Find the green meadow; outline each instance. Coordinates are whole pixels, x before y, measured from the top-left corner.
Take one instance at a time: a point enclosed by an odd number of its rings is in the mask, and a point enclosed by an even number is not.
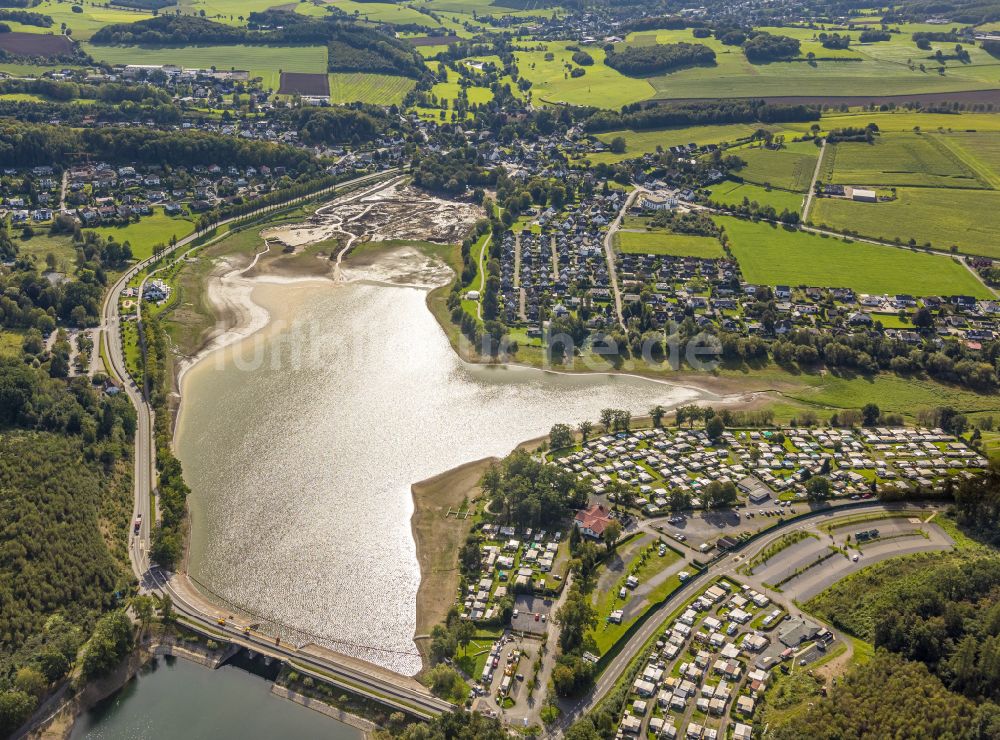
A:
[[[824,157],[821,176],[825,182],[862,186],[907,186],[930,187],[983,188],[990,185],[948,145],[946,138],[936,134],[893,133],[877,137],[872,144],[861,142],[845,142],[828,145]]]
[[[588,53],[594,58],[594,64],[585,68],[584,77],[571,78],[565,65],[577,66],[571,60],[573,52],[567,50],[565,42],[543,42],[531,45],[531,51],[517,51],[515,55],[520,73],[533,83],[531,92],[536,103],[586,105],[615,109],[653,97],[655,90],[649,82],[643,79],[627,77],[604,64],[605,53],[600,47],[588,47]],[[554,54],[551,62],[545,59],[547,53]]]
[[[741,183],[730,181],[725,181],[707,188],[712,200],[722,205],[731,206],[740,206],[745,199],[766,206],[772,206],[779,213],[785,210],[792,212],[801,212],[804,198],[803,194],[774,188],[769,189],[763,186],[750,183]]]
[[[629,130],[621,130],[598,134],[596,138],[609,145],[617,136],[626,140],[626,152],[618,154],[609,152],[588,154],[587,158],[594,164],[605,163],[612,164],[648,153],[654,153],[659,148],[667,149],[672,146],[683,145],[693,143],[697,145],[733,143],[750,136],[758,129],[771,127],[737,123],[635,131]]]
[[[882,240],[908,242],[911,238],[921,245],[929,244],[936,249],[947,250],[953,245],[963,252],[1000,258],[1000,251],[994,215],[1000,212],[1000,191],[964,190],[952,188],[897,188],[895,201],[875,203],[861,203],[835,198],[819,198],[814,201],[809,220],[815,225],[841,230],[851,230],[863,235]]]
[[[673,233],[662,231],[618,231],[614,237],[615,246],[623,253],[706,258],[724,258],[725,254],[719,241],[713,237]]]
[[[764,223],[755,223],[730,217],[717,217],[716,222],[726,230],[730,248],[748,282],[769,285],[782,284],[827,287],[847,287],[863,293],[908,293],[918,295],[944,295],[965,294],[991,298],[991,292],[962,265],[947,256],[913,251],[907,249],[846,241]]]
[[[134,256],[138,259],[144,259],[152,255],[153,247],[160,244],[166,245],[172,237],[182,239],[194,231],[194,222],[185,217],[171,217],[164,214],[161,208],[155,208],[152,216],[145,217],[138,221],[125,226],[100,227],[93,230],[105,238],[112,237],[119,243],[129,242]]]
[[[336,104],[343,104],[358,102],[382,105],[402,104],[404,97],[417,84],[410,78],[380,74],[338,72],[329,74],[331,101]]]
[[[811,142],[793,142],[778,150],[772,150],[760,147],[745,147],[731,152],[748,164],[737,173],[747,181],[757,184],[769,184],[774,187],[805,193],[809,187],[818,157],[819,148]]]

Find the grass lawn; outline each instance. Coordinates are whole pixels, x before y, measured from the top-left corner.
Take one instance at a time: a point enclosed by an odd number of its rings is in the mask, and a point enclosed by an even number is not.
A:
[[[811,142],[793,142],[784,149],[776,151],[758,147],[740,149],[732,153],[747,163],[746,167],[740,170],[738,174],[749,182],[759,184],[769,184],[773,187],[799,192],[806,192],[809,187],[818,157],[818,148]]]
[[[653,153],[660,147],[666,149],[672,146],[693,143],[699,145],[724,143],[734,143],[740,139],[751,136],[760,126],[738,123],[732,124],[698,126],[637,131],[623,130],[598,134],[597,138],[608,144],[617,137],[623,137],[626,141],[626,151],[621,154],[606,152],[587,155],[594,164],[605,163],[613,164],[626,159],[638,157],[645,153]]]
[[[323,73],[327,71],[327,49],[321,46],[277,47],[237,45],[203,46],[193,46],[182,48],[150,48],[134,46],[97,46],[82,44],[82,49],[98,60],[113,64],[178,64],[187,67],[209,68],[213,65],[222,70],[237,69],[249,71],[252,77],[261,77],[265,88],[277,90],[279,86],[279,69],[288,72]]]
[[[829,145],[823,160],[821,176],[824,181],[840,184],[864,186],[904,186],[978,188],[989,187],[987,183],[935,134],[892,133],[878,137],[873,143],[847,142]]]
[[[194,223],[186,217],[171,217],[164,214],[161,208],[156,208],[152,216],[145,217],[124,227],[101,227],[93,230],[103,237],[112,237],[120,243],[129,242],[135,259],[144,259],[152,255],[153,247],[158,244],[167,244],[173,235],[179,240],[194,231]]]
[[[804,198],[803,194],[786,190],[772,189],[750,183],[741,183],[729,181],[725,181],[709,188],[712,200],[722,205],[735,206],[740,205],[745,198],[763,205],[770,205],[779,213],[785,210],[792,212],[801,212]]]
[[[382,74],[337,72],[329,74],[331,98],[331,103],[342,104],[357,102],[388,106],[394,104],[402,104],[404,96],[416,85],[415,81],[409,78]]]
[[[809,221],[817,225],[825,224],[836,229],[849,229],[870,237],[906,242],[913,237],[919,245],[929,244],[944,251],[954,244],[963,252],[1000,258],[1000,244],[997,240],[995,226],[991,218],[984,218],[984,214],[995,214],[1000,211],[1000,191],[960,190],[952,188],[897,188],[897,200],[883,203],[859,203],[842,199],[821,198],[814,201]]]
[[[566,49],[567,42],[548,42],[543,45],[554,55],[550,62],[545,59],[546,51],[516,51],[515,55],[520,73],[534,84],[530,90],[536,103],[584,105],[616,110],[623,106],[650,98],[656,92],[648,80],[628,77],[604,64],[605,53],[602,48],[592,47],[587,49],[594,60],[594,64],[585,68],[586,72],[582,77],[572,78],[566,68],[567,63],[576,66],[571,59],[573,52]]]
[[[611,588],[605,592],[597,594],[596,608],[598,617],[598,625],[592,632],[600,654],[606,653],[650,606],[661,601],[681,583],[676,574],[667,578],[648,593],[642,603],[642,608],[635,612],[632,618],[625,620],[620,624],[614,624],[605,621],[611,611],[621,608],[634,597],[634,591],[628,591],[625,602],[618,598],[619,589],[624,585],[625,576]],[[682,558],[679,554],[668,547],[664,556],[660,557],[657,553],[657,543],[653,543],[635,556],[624,571],[626,575],[634,574],[639,581],[640,586]],[[643,552],[646,556],[643,563]]]
[[[717,217],[716,221],[726,229],[732,250],[748,282],[768,285],[787,284],[794,286],[847,287],[863,293],[910,293],[918,296],[967,294],[990,298],[990,292],[964,267],[946,256],[862,243],[852,243],[799,231],[727,217]]]
[[[724,258],[725,254],[719,241],[714,237],[671,233],[664,231],[634,232],[621,231],[614,236],[615,246],[624,253],[678,256],[687,256],[703,258]]]

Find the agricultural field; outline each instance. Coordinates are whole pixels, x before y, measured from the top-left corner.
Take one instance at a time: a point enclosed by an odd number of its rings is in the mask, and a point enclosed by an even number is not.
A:
[[[984,188],[990,185],[946,143],[945,138],[935,134],[893,133],[877,137],[872,144],[860,142],[844,142],[828,145],[823,160],[821,178],[825,182],[866,187],[871,186],[895,186]]]
[[[962,190],[951,188],[897,188],[895,200],[889,202],[863,203],[834,198],[819,198],[814,201],[809,220],[815,225],[851,231],[878,239],[908,242],[911,238],[921,245],[929,244],[936,249],[947,250],[953,245],[963,252],[1000,258],[1000,247],[991,215],[1000,212],[1000,191]]]
[[[129,242],[134,256],[138,259],[144,259],[152,255],[153,247],[159,244],[167,245],[171,237],[184,238],[194,231],[194,222],[184,217],[171,217],[164,214],[161,208],[155,208],[153,215],[125,226],[117,226],[100,227],[92,230],[106,238],[112,237],[119,243]]]
[[[237,45],[203,46],[194,46],[183,48],[150,48],[134,46],[95,46],[83,43],[83,49],[96,59],[112,64],[176,64],[188,67],[208,68],[214,65],[222,70],[235,69],[248,70],[252,77],[261,77],[265,88],[277,90],[280,84],[279,71],[325,73],[327,68],[327,49],[321,46],[277,47]]]
[[[731,206],[740,206],[745,199],[766,206],[771,206],[779,213],[785,210],[792,212],[801,212],[804,198],[802,193],[791,192],[787,190],[771,189],[750,183],[741,183],[730,181],[724,181],[707,189],[712,200],[722,205]]]
[[[359,102],[385,106],[402,103],[405,96],[415,85],[415,80],[408,78],[381,74],[338,72],[329,74],[331,103],[340,104]]]
[[[717,217],[716,222],[726,230],[730,248],[748,282],[767,285],[786,284],[794,286],[847,287],[861,293],[890,294],[907,293],[919,296],[965,294],[985,298],[992,297],[991,292],[963,266],[948,256],[912,251],[908,249],[845,241],[763,223],[755,223],[730,217]]]
[[[571,63],[572,52],[566,50],[566,43],[558,42],[532,44],[532,51],[516,51],[515,55],[520,73],[532,82],[531,94],[537,103],[588,105],[612,109],[651,98],[655,92],[653,87],[647,80],[628,77],[605,65],[603,49],[595,47],[587,48],[595,63],[587,68],[584,76],[576,78],[570,77],[565,65]],[[554,55],[551,61],[544,59],[548,51]]]
[[[844,52],[833,52],[807,41],[802,44],[802,55],[812,51],[819,57],[840,57],[840,61],[794,61],[755,65],[748,62],[740,49],[726,46],[715,39],[694,39],[689,29],[636,32],[630,35],[626,42],[639,44],[689,42],[702,43],[716,51],[718,66],[688,69],[647,79],[655,89],[655,97],[672,98],[701,98],[769,96],[806,95],[836,96],[887,95],[984,89],[996,86],[1000,79],[1000,64],[980,49],[970,49],[972,64],[948,63],[942,75],[929,58],[939,46],[947,52],[949,44],[933,44],[930,52],[918,50],[906,32],[893,41],[870,44],[855,44]],[[808,29],[782,29],[782,33],[811,39],[815,31]],[[922,59],[927,63],[922,73],[918,65]],[[907,63],[911,58],[916,66],[911,70]]]
[[[426,26],[435,26],[440,25],[429,15],[422,14],[406,5],[389,2],[356,2],[352,0],[333,0],[328,4],[339,9],[352,16],[378,23],[384,23],[401,25],[412,24],[418,24]]]
[[[870,112],[857,110],[845,112],[825,112],[819,122],[824,133],[837,128],[863,127],[870,123],[875,123],[883,134],[894,132],[912,132],[916,127],[925,132],[949,133],[954,132],[1000,132],[1000,114],[992,113],[959,113],[951,114],[917,112],[900,109],[893,111]],[[803,134],[809,132],[813,122],[784,123],[784,128]]]
[[[746,162],[747,166],[737,173],[747,181],[761,185],[768,184],[773,187],[803,193],[808,191],[814,171],[819,151],[818,147],[811,142],[791,142],[782,149],[772,150],[760,147],[746,147],[730,152]]]
[[[66,235],[51,236],[39,229],[34,236],[26,240],[20,237],[16,239],[19,254],[33,260],[40,269],[45,269],[46,265],[45,261],[47,254],[52,254],[56,260],[56,270],[65,273],[72,273],[76,259],[76,247],[73,243],[71,237]]]
[[[44,34],[17,32],[14,31],[0,34],[0,52],[15,56],[28,57],[52,57],[71,53],[73,48],[72,42],[65,36],[49,33]]]
[[[725,254],[718,240],[713,237],[673,233],[662,231],[618,231],[614,237],[615,246],[622,252],[629,254],[643,254],[706,258],[724,258]]]

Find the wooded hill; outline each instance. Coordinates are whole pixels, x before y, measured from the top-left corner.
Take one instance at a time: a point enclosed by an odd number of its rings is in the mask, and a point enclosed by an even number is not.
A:
[[[291,11],[269,10],[259,13],[250,13],[247,28],[231,26],[195,16],[163,15],[133,23],[122,23],[105,26],[94,34],[90,42],[97,45],[137,45],[167,47],[183,47],[200,44],[227,45],[237,44],[278,46],[299,45],[326,45],[329,50],[329,71],[357,71],[395,74],[417,78],[426,72],[419,54],[410,45],[367,26],[333,17],[320,19],[308,17]]]
[[[655,44],[647,46],[626,46],[619,51],[612,48],[607,51],[605,63],[623,74],[634,76],[647,76],[660,74],[694,66],[709,66],[715,64],[716,56],[714,51],[707,46],[683,42],[674,44]]]

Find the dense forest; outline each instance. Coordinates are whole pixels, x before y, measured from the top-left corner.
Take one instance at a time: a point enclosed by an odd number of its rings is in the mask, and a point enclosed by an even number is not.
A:
[[[1000,736],[1000,717],[994,704],[978,707],[970,701],[947,690],[923,665],[903,660],[884,651],[879,651],[869,663],[852,669],[839,681],[827,698],[816,697],[803,713],[795,714],[770,729],[775,740],[799,740],[807,737],[813,740],[842,740],[849,737],[864,740],[924,740],[928,738],[947,738],[951,740],[987,740]]]
[[[61,126],[41,125],[26,126],[17,122],[0,121],[0,159],[6,166],[29,167],[40,165],[65,166],[85,155],[92,159],[143,165],[168,162],[175,166],[191,166],[215,163],[239,166],[284,166],[292,172],[303,172],[318,168],[318,163],[304,150],[290,146],[249,140],[197,131],[161,131],[144,128],[73,129]]]
[[[301,140],[305,143],[315,145],[368,141],[384,131],[386,126],[385,113],[379,110],[361,110],[339,107],[304,107],[295,112],[297,129]]]
[[[524,450],[517,450],[499,463],[491,465],[484,476],[482,487],[490,502],[491,510],[497,513],[502,521],[521,527],[533,527],[550,528],[559,526],[566,516],[586,504],[589,492],[579,484],[575,476],[554,466],[544,464],[533,458]]]
[[[645,46],[629,45],[618,51],[612,45],[607,52],[605,62],[609,66],[624,74],[632,76],[646,76],[660,74],[694,66],[710,66],[715,64],[716,53],[706,45],[683,43],[656,44]]]
[[[749,122],[797,122],[819,120],[820,113],[817,109],[803,105],[769,104],[762,100],[746,99],[690,103],[638,104],[624,108],[622,112],[606,111],[595,111],[585,122],[585,127],[590,133],[625,129],[638,130],[658,128]]]
[[[744,52],[748,60],[754,63],[764,63],[773,61],[793,59],[800,55],[800,42],[796,39],[781,35],[775,35],[764,32],[754,32],[743,44]]]
[[[35,12],[15,10],[0,10],[0,21],[10,21],[19,23],[24,25],[48,28],[53,25],[53,20],[50,16]]]
[[[432,152],[424,154],[415,154],[412,166],[414,184],[432,191],[443,192],[453,195],[462,195],[469,186],[475,188],[496,183],[496,173],[485,169],[476,150],[471,148],[453,150],[447,154],[440,154]]]
[[[102,612],[117,604],[116,592],[125,592],[131,579],[124,550],[131,511],[131,441],[135,428],[135,413],[125,396],[106,395],[86,378],[64,380],[49,377],[62,340],[49,352],[29,335],[23,356],[0,356],[0,522],[0,734],[7,735],[31,712],[50,684],[66,674]]]

